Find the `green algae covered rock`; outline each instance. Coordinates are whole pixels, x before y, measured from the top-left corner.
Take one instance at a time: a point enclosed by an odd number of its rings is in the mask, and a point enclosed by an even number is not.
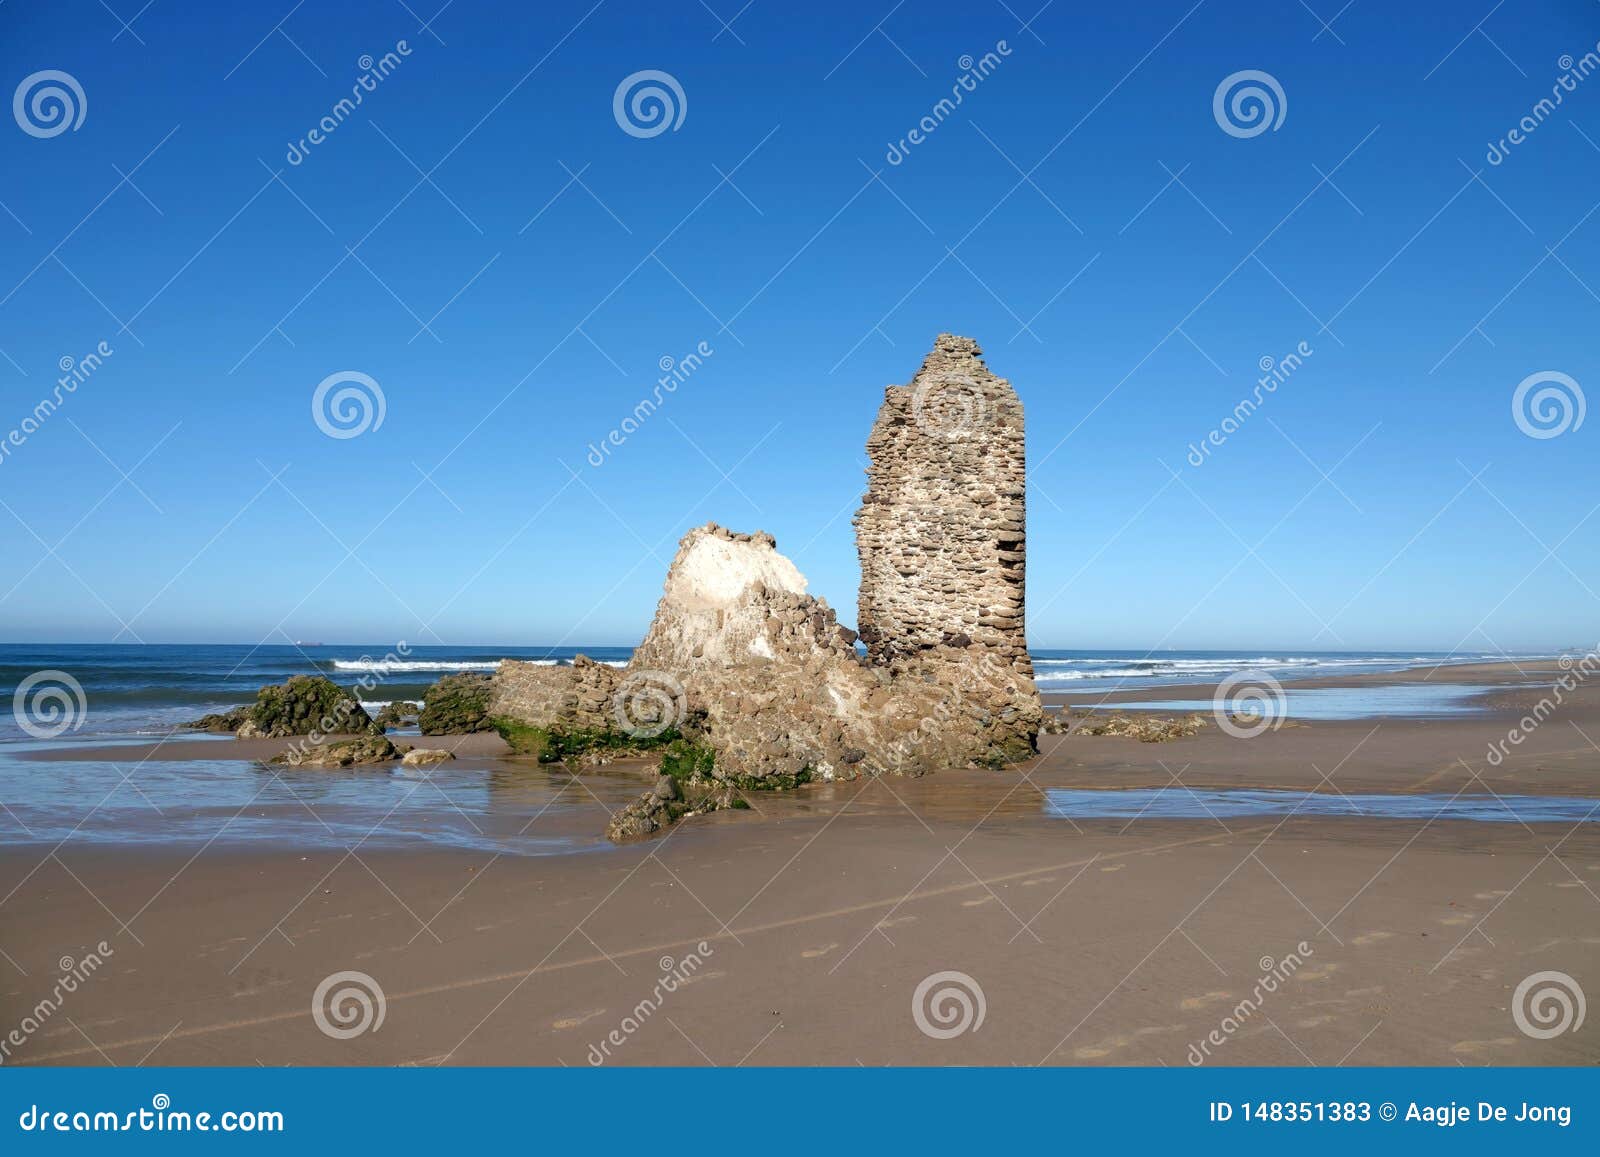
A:
[[[323,676],[292,676],[286,683],[262,687],[244,722],[236,733],[242,738],[273,738],[313,734],[382,734],[354,694]]]
[[[463,672],[442,677],[426,691],[419,719],[420,730],[427,735],[472,733],[493,730],[489,717],[491,679],[488,675]]]

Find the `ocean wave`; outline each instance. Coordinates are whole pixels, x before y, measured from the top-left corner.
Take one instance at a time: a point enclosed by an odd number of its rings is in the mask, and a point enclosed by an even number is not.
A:
[[[203,707],[222,711],[241,702],[253,701],[256,696],[256,687],[234,689],[211,687],[192,688],[180,687],[146,687],[120,688],[99,686],[80,679],[89,697],[91,709],[97,712],[127,712],[145,708],[172,706]],[[0,700],[9,703],[14,689],[0,685]]]
[[[1211,675],[1222,675],[1245,669],[1263,669],[1260,664],[1244,663],[1240,664],[1208,664],[1182,667],[1141,665],[1128,665],[1090,670],[1060,669],[1039,670],[1036,663],[1036,681],[1056,680],[1071,681],[1135,678],[1152,679],[1169,679]]]
[[[335,659],[330,661],[332,669],[342,671],[385,672],[482,670],[497,670],[502,660],[483,661],[479,660],[445,661],[423,660],[355,659],[351,660]],[[533,660],[533,662],[554,664],[555,660]]]
[[[1131,670],[1127,671],[1095,672],[1080,671],[1036,672],[1036,682],[1076,681],[1094,679],[1144,676],[1151,673],[1146,670]]]
[[[1442,660],[1427,656],[1372,656],[1337,657],[1250,657],[1166,659],[1108,658],[1063,659],[1059,658],[1033,659],[1037,678],[1066,680],[1192,676],[1199,674],[1224,674],[1247,669],[1277,671],[1294,670],[1387,667],[1419,663],[1471,662],[1477,659]]]
[[[1035,681],[1042,688],[1061,688],[1087,682],[1113,682],[1134,686],[1157,686],[1162,684],[1204,682],[1246,670],[1266,671],[1285,679],[1323,674],[1396,670],[1423,664],[1443,666],[1483,661],[1479,656],[1444,657],[1420,655],[1349,655],[1345,656],[1277,656],[1158,659],[1118,658],[1034,659]]]
[[[1126,657],[1112,658],[1047,658],[1034,660],[1036,666],[1097,666],[1104,665],[1137,666],[1142,668],[1186,670],[1203,669],[1236,669],[1244,667],[1303,666],[1326,665],[1330,666],[1415,661],[1427,661],[1427,657],[1419,656],[1410,658],[1394,656],[1356,656],[1337,658],[1262,656],[1253,658],[1235,657],[1171,659]]]

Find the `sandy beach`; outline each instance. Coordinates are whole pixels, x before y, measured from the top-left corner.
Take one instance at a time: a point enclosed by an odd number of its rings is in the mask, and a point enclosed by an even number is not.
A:
[[[1062,789],[1265,789],[1404,798],[1595,797],[1600,695],[1582,684],[1497,767],[1484,755],[1563,671],[1553,663],[1456,667],[1293,683],[1291,691],[1440,682],[1490,687],[1480,714],[1311,721],[1240,740],[1215,727],[1160,745],[1109,736],[1042,735],[1039,759],[1017,768],[826,784],[752,796],[753,809],[688,819],[651,842],[539,856],[354,842],[347,848],[74,844],[10,847],[0,854],[0,935],[12,960],[0,985],[0,1021],[17,1024],[49,989],[61,966],[107,944],[105,964],[11,1053],[7,1063],[154,1065],[1019,1064],[1568,1065],[1600,1062],[1593,1032],[1538,1039],[1519,1031],[1510,1007],[1517,984],[1541,970],[1600,977],[1600,824],[1573,822],[1500,822],[1385,815],[1352,803],[1349,814],[1078,818],[1054,813],[1045,800]],[[382,1023],[342,1040],[321,1031],[311,1009],[319,983],[339,972],[361,972],[383,991]],[[536,767],[572,805],[560,822],[597,832],[648,770],[623,764],[583,778]],[[918,986],[944,972],[981,993],[982,1021],[948,1037],[923,1031],[913,1010]],[[180,739],[162,746],[160,760],[262,758],[273,743]],[[492,738],[458,742],[458,771],[507,767]],[[1211,685],[1116,694],[1115,701],[1210,697]],[[124,746],[114,758],[129,766],[151,753]]]
[[[286,1140],[301,1153],[521,1144],[610,1150],[691,1137],[696,1152],[897,1148],[925,1157],[1023,1144],[993,1102],[1018,1100],[1062,1142],[1169,1156],[1273,1142],[1307,1153],[1600,1149],[1600,498],[1581,485],[1600,437],[1600,3],[837,3],[801,19],[778,3],[58,4],[0,1],[12,112],[0,135],[0,524],[0,1135],[162,1146],[194,1134]],[[787,1078],[812,1105],[714,1115]]]

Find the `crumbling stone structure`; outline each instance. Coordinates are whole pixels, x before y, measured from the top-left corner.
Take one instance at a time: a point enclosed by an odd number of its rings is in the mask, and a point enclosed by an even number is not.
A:
[[[530,721],[539,726],[581,731],[601,731],[615,726],[611,713],[612,700],[621,674],[614,668],[578,654],[569,666],[506,659],[502,661],[493,680],[489,704],[489,715]]]
[[[908,386],[890,386],[868,440],[868,488],[855,519],[861,574],[858,619],[869,662],[896,671],[978,663],[1001,674],[994,680],[1001,746],[1031,747],[1042,716],[1025,635],[1025,454],[1023,408],[1010,383],[989,371],[974,340],[942,333]]]
[[[806,593],[806,579],[766,533],[735,533],[713,523],[691,531],[681,542],[649,633],[635,653],[613,706],[624,729],[651,725],[656,707],[672,702],[686,729],[704,736],[716,750],[716,774],[738,781],[854,778],[864,774],[917,773],[969,763],[989,750],[972,718],[981,712],[968,700],[970,677],[960,684],[913,678],[899,685],[891,671],[866,664],[855,650],[856,633],[840,625],[826,601]]]
[[[805,578],[766,533],[739,534],[712,523],[689,532],[681,542],[650,629],[623,673],[580,657],[568,668],[505,662],[496,677],[492,713],[544,728],[654,735],[671,725],[715,749],[715,777],[735,783],[906,774],[1025,758],[1033,753],[1042,717],[1023,631],[1024,528],[1022,410],[1010,385],[987,371],[972,340],[943,334],[909,387],[890,387],[869,442],[869,487],[856,522],[863,575],[860,612],[866,655],[858,654],[856,633],[840,625],[826,602],[807,593]]]
[[[855,520],[860,567],[859,628],[872,662],[886,664],[942,646],[976,646],[994,650],[1010,660],[1027,659],[1023,611],[1025,548],[1025,467],[1022,406],[1009,383],[988,371],[973,340],[943,333],[908,386],[890,386],[868,440],[868,489]]]

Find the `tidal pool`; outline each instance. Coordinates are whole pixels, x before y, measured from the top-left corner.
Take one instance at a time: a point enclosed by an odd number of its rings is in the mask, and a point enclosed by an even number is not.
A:
[[[1101,790],[1047,789],[1045,811],[1049,816],[1074,819],[1216,819],[1289,814],[1314,816],[1419,819],[1451,819],[1490,822],[1600,822],[1600,799],[1552,796],[1347,794],[1241,789],[1192,789],[1176,785],[1158,789]]]
[[[1470,715],[1486,709],[1472,700],[1497,688],[1484,685],[1418,683],[1336,688],[1285,688],[1280,702],[1284,717],[1306,720],[1352,720],[1385,717],[1425,718]],[[1210,713],[1214,707],[1212,698],[1121,702],[1095,705],[1101,710],[1143,710],[1186,713]],[[1230,705],[1234,711],[1259,711],[1258,703],[1240,698]]]

